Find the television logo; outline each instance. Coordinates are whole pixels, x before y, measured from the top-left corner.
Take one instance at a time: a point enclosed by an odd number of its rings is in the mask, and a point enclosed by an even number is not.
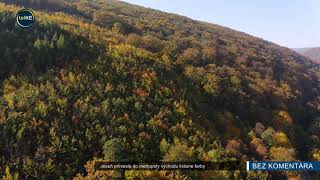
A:
[[[35,21],[35,16],[33,12],[29,9],[22,9],[17,13],[16,18],[16,20],[18,25],[23,28],[27,28],[33,25]]]

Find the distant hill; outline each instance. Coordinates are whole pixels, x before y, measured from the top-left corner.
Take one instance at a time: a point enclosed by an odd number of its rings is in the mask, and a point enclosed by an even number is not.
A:
[[[298,48],[294,49],[294,50],[303,55],[317,62],[320,62],[320,47],[317,47],[313,48]]]
[[[209,179],[288,179],[299,179],[299,174],[284,172],[279,173],[226,171],[153,171],[123,170],[101,171],[95,168],[94,163],[98,161],[129,162],[167,162],[249,160],[297,161],[301,160],[320,161],[320,73],[318,64],[292,50],[229,28],[213,24],[193,20],[189,18],[129,4],[114,0],[66,0],[62,1],[48,0],[8,0],[0,5],[0,179],[13,179],[14,174],[19,174],[20,179],[87,179]],[[15,15],[22,6],[32,8],[36,16],[36,23],[28,29],[22,29],[16,24]]]

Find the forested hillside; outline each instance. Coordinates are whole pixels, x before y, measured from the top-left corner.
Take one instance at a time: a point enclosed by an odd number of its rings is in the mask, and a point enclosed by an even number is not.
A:
[[[316,62],[320,62],[320,47],[316,47],[314,48],[300,48],[294,49],[294,50],[303,55],[315,61]]]
[[[56,178],[60,177],[82,179],[105,178],[132,178],[195,179],[212,177],[216,179],[244,178],[253,179],[269,178],[302,177],[302,173],[281,173],[225,171],[99,171],[94,169],[94,163],[100,160],[124,162],[133,161],[222,161],[235,159],[244,160],[320,160],[320,74],[319,65],[291,50],[249,35],[221,26],[192,20],[188,18],[128,4],[120,1],[104,0],[79,1],[75,0],[55,1],[15,0],[0,4],[0,121],[0,178],[41,179]],[[31,28],[21,29],[15,22],[15,14],[22,6],[35,8],[36,22]]]

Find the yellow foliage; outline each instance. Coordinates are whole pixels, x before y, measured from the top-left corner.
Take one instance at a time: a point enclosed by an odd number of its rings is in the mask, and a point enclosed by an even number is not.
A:
[[[290,146],[290,142],[289,139],[288,139],[286,134],[282,132],[276,132],[273,136],[273,138],[276,144],[279,146],[289,147]]]
[[[182,161],[180,162],[187,161],[191,161],[195,158],[194,157],[195,150],[193,146],[192,147],[188,147],[186,143],[182,142],[180,142],[180,140],[176,138],[174,141],[174,144],[170,146],[168,150],[163,159],[166,162],[177,162]]]
[[[270,152],[271,160],[280,161],[291,161],[295,160],[294,155],[295,157],[295,153],[294,149],[287,148],[283,147],[272,147],[270,150]]]
[[[168,55],[164,54],[164,56],[163,54],[161,58],[166,67],[170,69],[171,67],[171,63],[170,59]]]
[[[137,48],[133,46],[126,44],[120,44],[118,45],[111,45],[109,48],[113,51],[111,51],[115,57],[119,57],[121,58],[125,57],[127,60],[132,61],[137,61],[143,59],[153,59],[153,55],[149,52],[143,49],[139,48]]]
[[[105,91],[108,92],[112,91],[113,89],[112,84],[108,83],[107,84],[105,88]]]
[[[280,97],[282,97],[286,99],[289,99],[294,96],[292,95],[291,91],[291,87],[288,84],[283,81],[281,81],[279,87],[275,89],[274,94]]]
[[[13,95],[15,94],[4,94],[3,97],[4,99],[7,103],[9,107],[9,108],[13,108],[14,106],[14,102]]]
[[[174,104],[176,108],[176,112],[177,112],[182,115],[185,116],[187,113],[187,111],[183,102],[175,102]]]
[[[260,145],[257,146],[256,151],[260,156],[265,156],[266,155],[268,151],[266,147],[265,146],[260,144]]]
[[[312,159],[314,159],[316,161],[320,161],[320,149],[315,149],[312,153]]]
[[[160,177],[160,175],[158,171],[150,170],[127,170],[129,171],[125,171],[125,178],[128,179],[159,179]]]
[[[283,129],[287,128],[291,126],[293,122],[293,120],[287,111],[282,110],[278,111],[275,115],[274,120],[273,118],[273,123],[274,127],[278,127],[279,129]]]
[[[262,139],[258,138],[253,138],[253,139],[250,143],[250,145],[254,147],[255,148],[257,148],[257,146],[263,144],[263,143]]]
[[[142,77],[144,81],[145,81],[148,86],[152,85],[152,84],[156,79],[156,73],[154,72],[145,72],[146,73],[142,74]]]
[[[17,173],[11,174],[9,166],[6,166],[4,176],[1,178],[4,180],[18,180],[19,178],[19,174]]]
[[[87,174],[85,177],[83,174],[78,174],[72,179],[79,180],[83,180],[100,179],[117,179],[121,177],[121,175],[119,172],[112,170],[98,170],[95,168],[95,164],[98,162],[102,162],[102,160],[100,159],[95,158],[92,160],[87,162],[85,166]]]
[[[206,83],[203,88],[205,91],[213,95],[218,95],[219,93],[219,88],[220,88],[218,84],[220,80],[215,74],[207,74]]]
[[[76,75],[74,73],[70,72],[68,75],[68,78],[71,83],[74,83],[77,79]]]
[[[37,105],[37,109],[39,113],[43,116],[46,116],[47,114],[47,108],[46,104],[42,101],[39,101]]]
[[[206,48],[202,49],[203,57],[204,55],[205,59],[209,60],[213,60],[215,58],[216,54],[216,50],[214,48],[208,47],[204,47]]]
[[[279,118],[280,118],[284,121],[288,122],[292,122],[292,120],[288,112],[286,111],[279,111],[277,114]]]

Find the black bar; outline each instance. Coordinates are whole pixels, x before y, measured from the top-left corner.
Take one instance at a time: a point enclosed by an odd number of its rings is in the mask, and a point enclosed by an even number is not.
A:
[[[235,170],[246,170],[246,162],[242,161],[227,161],[225,162],[147,162],[96,162],[95,167],[96,170],[226,170],[230,171]]]

